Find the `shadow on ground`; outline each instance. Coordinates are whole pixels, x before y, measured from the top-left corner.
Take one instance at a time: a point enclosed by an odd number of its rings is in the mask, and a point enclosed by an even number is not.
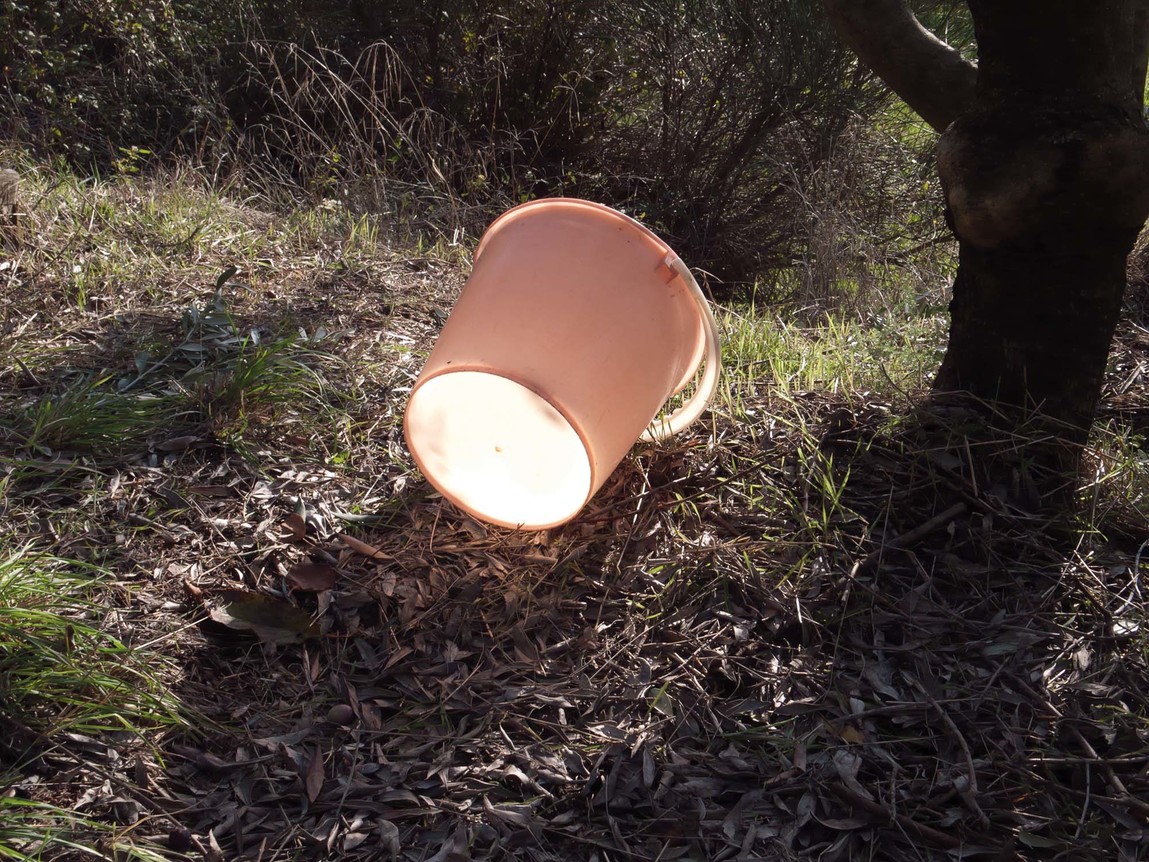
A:
[[[803,427],[718,428],[716,440],[697,437],[629,459],[579,520],[548,533],[520,534],[486,528],[443,503],[405,471],[376,486],[375,522],[346,526],[338,511],[359,493],[300,473],[272,483],[275,499],[306,499],[312,515],[308,536],[270,539],[277,519],[266,519],[252,586],[282,590],[299,561],[333,566],[340,578],[331,592],[293,594],[301,606],[320,615],[323,637],[277,649],[213,635],[187,641],[181,696],[221,724],[220,732],[174,745],[161,788],[187,805],[171,841],[226,858],[586,859],[1136,859],[1145,852],[1144,652],[1129,555],[1084,542],[1066,546],[1067,531],[1025,511],[1023,488],[981,482],[968,468],[960,422],[929,409],[895,422],[881,405],[844,405],[810,397]],[[213,573],[184,571],[195,589],[210,592]],[[369,547],[350,546],[336,534],[344,528]]]
[[[441,502],[411,469],[397,423],[408,368],[394,366],[361,392],[374,393],[353,415],[360,446],[333,455],[322,441],[343,432],[306,424],[253,426],[244,454],[208,437],[165,449],[167,428],[144,434],[136,455],[97,465],[76,457],[65,482],[44,465],[8,488],[9,517],[114,570],[116,613],[134,641],[162,650],[172,691],[205,727],[109,762],[91,811],[179,859],[601,860],[744,859],[1139,859],[1146,853],[1145,616],[1132,544],[1105,544],[1085,526],[1038,516],[1025,463],[978,473],[968,416],[931,407],[899,415],[884,405],[809,395],[786,402],[747,399],[745,422],[716,417],[710,429],[628,458],[580,518],[559,530],[526,534],[486,528]],[[315,618],[316,632],[251,631],[204,623],[227,589],[278,597]],[[301,564],[331,573],[330,589],[299,585]],[[335,303],[307,319],[343,328]],[[130,368],[133,354],[115,344],[108,356]],[[47,493],[59,494],[46,521],[36,510]],[[423,320],[412,344],[434,331]]]

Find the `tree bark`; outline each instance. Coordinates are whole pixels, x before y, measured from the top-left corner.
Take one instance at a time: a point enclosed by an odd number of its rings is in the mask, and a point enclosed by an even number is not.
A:
[[[839,36],[882,80],[935,130],[942,131],[973,103],[977,72],[976,67],[954,49],[923,28],[902,0],[823,0],[824,7]]]
[[[1083,442],[1096,410],[1109,347],[1120,311],[1126,258],[1149,211],[1149,135],[1129,72],[1139,49],[1134,34],[1134,0],[1017,0],[1006,5],[989,0],[970,0],[979,48],[979,78],[973,106],[947,129],[939,142],[938,162],[947,204],[947,218],[959,241],[959,266],[951,306],[950,340],[934,389],[965,390],[996,403],[1039,412],[1059,425],[1056,435],[1074,445]]]
[[[959,267],[953,290],[949,344],[933,388],[938,392],[968,391],[1010,418],[1009,460],[1052,468],[1051,480],[1038,490],[1050,494],[1054,505],[1064,505],[1094,416],[1124,291],[1126,259],[1149,212],[1149,133],[1142,112],[1149,43],[1149,0],[969,0],[978,48],[977,71],[922,29],[901,0],[822,0],[839,34],[892,88],[942,134],[937,154],[948,222],[959,242]],[[983,457],[1000,464],[1005,449],[990,438]]]

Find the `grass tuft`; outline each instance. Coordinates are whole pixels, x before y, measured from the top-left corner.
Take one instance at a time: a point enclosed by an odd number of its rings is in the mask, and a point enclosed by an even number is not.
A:
[[[71,806],[93,777],[119,791],[124,779],[102,766],[108,738],[117,749],[152,748],[161,733],[188,726],[188,714],[173,696],[160,676],[170,665],[160,655],[133,648],[109,629],[132,630],[125,622],[126,610],[114,608],[105,570],[44,554],[26,545],[6,551],[0,563],[0,859],[39,859],[78,858],[155,860],[162,857],[122,835],[110,824],[81,815]]]
[[[26,546],[9,551],[0,561],[0,677],[3,681],[4,721],[16,721],[49,738],[62,733],[96,734],[124,730],[137,734],[159,726],[178,726],[185,722],[148,660],[102,627],[108,615],[107,596],[100,583],[108,573],[90,565],[43,555]]]

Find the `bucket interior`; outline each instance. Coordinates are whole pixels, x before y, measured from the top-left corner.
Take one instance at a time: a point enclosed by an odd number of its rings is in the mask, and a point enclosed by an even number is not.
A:
[[[545,399],[517,382],[497,375],[476,371],[457,371],[438,375],[425,381],[413,391],[407,411],[407,435],[413,455],[423,472],[448,499],[487,521],[510,527],[543,528],[565,521],[578,512],[589,496],[592,478],[588,454],[581,438],[566,418]]]

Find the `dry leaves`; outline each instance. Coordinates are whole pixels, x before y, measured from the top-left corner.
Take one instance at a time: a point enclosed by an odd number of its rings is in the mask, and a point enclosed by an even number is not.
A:
[[[219,594],[209,611],[209,619],[234,631],[251,633],[265,643],[279,645],[298,643],[319,636],[320,632],[309,614],[283,599],[263,594],[227,589]]]
[[[302,563],[294,566],[289,570],[286,576],[291,585],[297,589],[310,592],[320,592],[332,589],[340,577],[338,573],[331,565],[310,563]]]

